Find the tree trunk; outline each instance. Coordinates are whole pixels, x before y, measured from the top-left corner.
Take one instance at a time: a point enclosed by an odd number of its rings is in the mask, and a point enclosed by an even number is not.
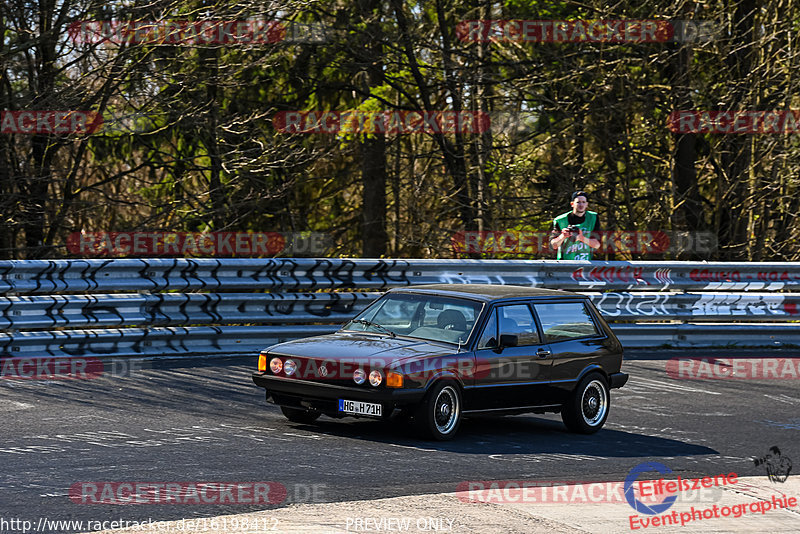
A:
[[[377,132],[369,135],[362,134],[360,143],[361,153],[361,172],[363,188],[362,211],[362,256],[367,257],[381,257],[387,252],[388,236],[386,228],[386,184],[387,180],[386,159],[386,143],[385,134]],[[377,14],[382,3],[378,0],[363,0],[358,3],[361,19],[367,23],[365,38],[361,52],[366,71],[367,93],[383,84],[383,54],[382,33],[380,27],[381,18]]]

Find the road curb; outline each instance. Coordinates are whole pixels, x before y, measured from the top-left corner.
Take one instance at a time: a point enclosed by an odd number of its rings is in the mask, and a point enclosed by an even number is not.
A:
[[[507,533],[558,534],[596,532],[613,533],[650,532],[666,533],[681,532],[797,532],[800,528],[800,504],[792,508],[746,513],[738,518],[732,516],[698,520],[682,525],[631,528],[630,517],[637,514],[626,502],[506,502],[467,502],[463,495],[445,493],[370,500],[312,504],[296,504],[281,508],[252,513],[157,523],[147,528],[132,528],[104,531],[104,534],[133,534],[159,532],[198,532],[240,534],[260,532],[336,534],[355,532],[451,532],[474,534]],[[800,478],[790,478],[784,483],[772,483],[764,476],[739,478],[735,485],[725,486],[716,502],[695,503],[679,502],[661,516],[689,511],[692,506],[695,510],[737,506],[750,508],[769,501],[775,496],[796,497],[800,503]],[[639,514],[640,520],[656,517]]]

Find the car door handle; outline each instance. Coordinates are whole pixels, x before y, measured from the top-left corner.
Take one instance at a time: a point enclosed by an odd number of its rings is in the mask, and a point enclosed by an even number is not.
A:
[[[551,355],[551,351],[549,350],[544,349],[541,349],[537,350],[536,355],[541,358],[544,358]]]

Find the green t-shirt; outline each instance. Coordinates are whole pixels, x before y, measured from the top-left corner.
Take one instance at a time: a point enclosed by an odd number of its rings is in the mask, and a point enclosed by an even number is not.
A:
[[[568,238],[562,243],[557,252],[557,259],[570,260],[592,260],[593,249],[586,244],[573,238]],[[582,230],[584,235],[588,237],[595,229],[597,221],[597,213],[587,210],[584,217],[584,221],[577,225]],[[569,226],[568,218],[573,212],[568,212],[559,216],[554,219],[554,227],[561,231]]]

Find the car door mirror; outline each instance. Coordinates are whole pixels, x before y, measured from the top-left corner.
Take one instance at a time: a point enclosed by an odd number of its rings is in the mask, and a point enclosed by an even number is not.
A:
[[[501,334],[500,339],[499,348],[507,347],[514,347],[518,346],[518,336],[513,334]]]

